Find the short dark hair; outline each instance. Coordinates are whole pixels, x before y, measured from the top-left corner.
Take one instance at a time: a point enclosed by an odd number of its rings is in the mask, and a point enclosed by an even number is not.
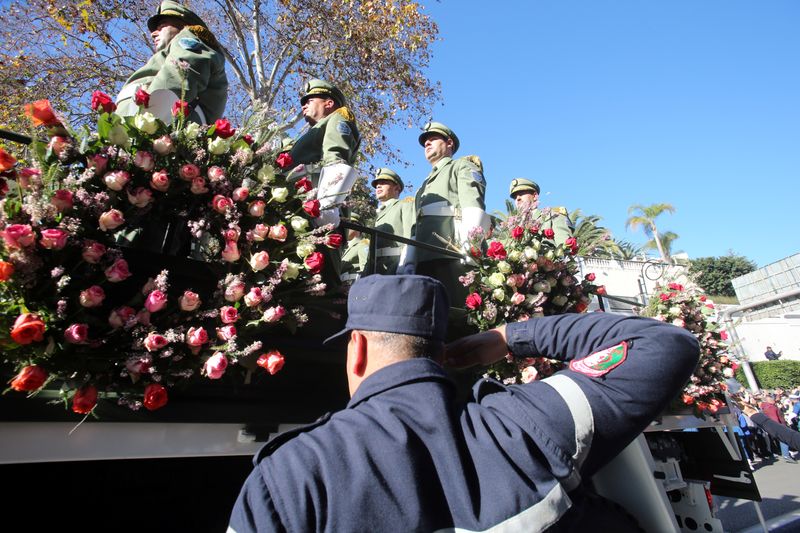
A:
[[[438,359],[442,356],[444,349],[444,343],[441,341],[413,335],[374,331],[361,331],[374,343],[379,344],[384,351],[392,355],[398,359],[421,358]]]

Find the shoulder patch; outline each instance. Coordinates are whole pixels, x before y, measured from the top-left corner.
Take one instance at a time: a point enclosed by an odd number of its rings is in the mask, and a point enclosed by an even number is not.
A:
[[[188,37],[184,37],[179,39],[178,44],[184,49],[190,51],[199,51],[204,47],[203,43],[199,40],[194,38]]]
[[[483,185],[485,185],[485,179],[482,173],[483,172],[481,172],[477,170],[472,170],[471,173],[472,178],[477,182]]]
[[[619,344],[592,354],[583,359],[570,361],[569,368],[574,371],[581,373],[590,377],[599,377],[606,374],[624,362],[627,356],[627,343],[624,341]]]
[[[352,133],[351,129],[347,122],[341,121],[336,124],[336,129],[340,134],[345,135],[351,135]]]

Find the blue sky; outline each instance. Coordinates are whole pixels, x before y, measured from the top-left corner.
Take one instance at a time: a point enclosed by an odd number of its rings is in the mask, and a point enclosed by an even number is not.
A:
[[[479,154],[488,180],[487,210],[502,210],[511,178],[526,177],[542,185],[542,205],[559,206],[599,215],[615,237],[644,244],[645,234],[624,229],[630,204],[672,203],[677,212],[659,217],[659,227],[681,235],[672,249],[687,252],[690,257],[719,256],[731,250],[763,266],[800,251],[800,214],[797,210],[800,161],[800,1],[687,0],[651,1],[617,0],[548,0],[512,1],[446,0],[425,2],[427,12],[439,25],[441,39],[435,43],[429,77],[442,83],[442,98],[432,117],[450,126],[461,138],[459,155]],[[389,135],[412,166],[398,169],[406,182],[418,187],[430,170],[416,141],[419,129],[394,129]]]

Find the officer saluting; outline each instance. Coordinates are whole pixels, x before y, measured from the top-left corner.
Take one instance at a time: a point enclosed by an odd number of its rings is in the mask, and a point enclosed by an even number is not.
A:
[[[552,229],[554,233],[553,240],[556,245],[564,244],[567,239],[573,236],[572,225],[565,207],[555,207],[548,210],[538,210],[540,189],[537,183],[523,178],[516,178],[511,181],[510,188],[510,197],[514,200],[518,212],[525,214],[530,221],[539,223],[542,230]]]
[[[459,366],[494,363],[510,354],[519,358],[543,356],[568,362],[568,368],[542,381],[508,386],[491,379],[479,380],[467,405],[457,405],[456,389],[441,366],[449,304],[443,285],[426,276],[372,276],[359,279],[349,290],[347,327],[329,340],[347,341],[346,371],[351,398],[347,408],[306,427],[279,435],[257,454],[254,468],[241,490],[230,519],[229,532],[314,531],[338,532],[361,531],[630,531],[630,521],[609,505],[599,505],[583,482],[628,445],[672,399],[687,380],[698,361],[699,346],[693,335],[684,329],[652,319],[599,313],[552,316],[511,324],[452,343],[446,350],[447,361]]]
[[[399,201],[399,196],[404,188],[404,183],[398,174],[389,168],[382,168],[377,171],[375,179],[370,183],[375,189],[375,194],[380,204],[377,210],[375,225],[376,229],[410,239],[415,221],[414,199],[410,197]],[[379,238],[377,245],[376,274],[395,274],[402,256],[406,251],[406,245],[397,242]]]
[[[134,100],[137,89],[140,88],[150,93],[149,111],[166,123],[170,123],[172,104],[182,98],[189,103],[191,110],[188,120],[200,123],[212,124],[223,115],[227,98],[228,81],[225,72],[225,59],[220,45],[203,20],[193,12],[179,3],[167,0],[161,3],[158,13],[147,21],[157,51],[145,65],[130,76],[117,97],[117,113],[124,116],[135,115],[140,109]],[[189,65],[184,69],[179,65]]]

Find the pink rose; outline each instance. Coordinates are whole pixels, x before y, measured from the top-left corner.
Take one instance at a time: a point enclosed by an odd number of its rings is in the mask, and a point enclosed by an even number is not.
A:
[[[108,156],[100,154],[96,154],[89,157],[87,163],[87,167],[94,171],[95,176],[98,176],[104,172],[107,166],[108,162]]]
[[[127,192],[127,196],[130,203],[136,207],[143,208],[150,204],[153,199],[153,195],[152,191],[143,187],[136,187],[136,188]]]
[[[80,344],[85,343],[88,337],[88,324],[72,324],[65,330],[64,334],[65,342],[73,344]]]
[[[166,337],[156,333],[153,332],[149,333],[144,342],[144,346],[147,351],[150,352],[156,351],[166,346],[169,342]]]
[[[180,178],[188,182],[190,182],[195,178],[200,176],[200,171],[199,167],[193,164],[185,164],[180,167],[179,172]]]
[[[46,229],[41,231],[40,245],[45,249],[62,250],[66,245],[69,234],[63,230],[54,228],[52,229]]]
[[[155,152],[162,156],[171,153],[174,149],[174,145],[172,140],[169,135],[164,135],[156,139],[153,143],[153,148]]]
[[[113,329],[117,329],[126,326],[129,322],[133,322],[136,313],[134,309],[128,306],[122,306],[115,309],[110,313],[108,321]]]
[[[187,290],[183,294],[179,299],[179,306],[181,310],[186,311],[192,311],[196,310],[199,306],[201,302],[200,298],[198,294]]]
[[[165,169],[152,173],[150,182],[150,186],[154,189],[161,192],[165,192],[168,190],[170,183],[170,179]]]
[[[98,221],[100,230],[105,232],[106,231],[113,230],[125,223],[125,220],[122,212],[116,209],[112,209],[105,212],[100,216]]]
[[[278,321],[286,315],[286,309],[282,306],[278,305],[270,308],[265,311],[263,316],[263,320],[268,323],[274,323]]]
[[[235,337],[237,333],[236,328],[234,325],[229,324],[216,329],[218,339],[223,341],[227,341]]]
[[[204,371],[209,379],[218,379],[223,376],[228,365],[228,361],[224,353],[220,352],[215,352],[206,362],[204,366]]]
[[[249,241],[254,241],[259,242],[264,241],[266,237],[269,232],[269,226],[262,224],[257,224],[252,230],[248,232],[247,237]]]
[[[128,172],[121,170],[115,170],[105,174],[103,177],[103,181],[108,188],[114,191],[121,191],[127,184],[130,180],[130,175]]]
[[[258,287],[253,287],[244,297],[244,302],[247,307],[252,307],[256,306],[262,302],[263,298],[261,289]]]
[[[142,170],[146,172],[152,171],[155,165],[155,162],[153,154],[147,151],[143,151],[139,150],[136,154],[134,158],[134,165]]]
[[[320,273],[324,266],[324,255],[320,252],[314,252],[305,258],[304,263],[311,273],[315,274]]]
[[[525,296],[520,293],[516,292],[512,295],[511,300],[512,304],[517,305],[522,304],[525,300]]]
[[[58,189],[54,194],[50,201],[51,204],[56,207],[57,210],[62,213],[70,210],[73,206],[73,194],[71,191],[64,189]]]
[[[538,373],[537,369],[532,365],[524,368],[521,373],[521,379],[522,383],[529,383],[534,381],[537,379]]]
[[[126,368],[129,373],[133,374],[138,375],[149,372],[152,364],[152,360],[150,356],[135,357],[128,359],[125,363]]]
[[[226,178],[226,174],[224,169],[218,166],[213,166],[208,169],[208,177],[211,182],[217,182],[222,180]]]
[[[263,216],[266,207],[266,203],[262,200],[257,200],[249,204],[248,208],[248,212],[251,216],[255,217],[259,217]]]
[[[269,231],[268,236],[270,239],[275,240],[280,242],[284,242],[287,238],[288,234],[288,230],[286,226],[282,224],[278,224],[269,227]]]
[[[104,245],[92,240],[88,240],[84,242],[82,253],[83,260],[89,263],[94,264],[99,263],[106,252],[106,248]]]
[[[224,230],[223,233],[224,239],[227,241],[238,241],[240,235],[240,231],[238,227],[234,227]]]
[[[246,289],[245,285],[242,281],[236,280],[229,284],[226,288],[224,294],[225,300],[231,302],[235,302],[241,299],[244,295]]]
[[[233,206],[233,202],[228,198],[220,194],[214,196],[212,200],[212,208],[216,211],[221,214],[225,214],[226,211]]]
[[[201,346],[207,342],[208,342],[208,337],[207,333],[203,327],[196,328],[191,326],[186,334],[186,344],[190,346]]]
[[[522,286],[525,280],[524,274],[512,274],[507,277],[506,284],[509,286],[514,288]]]
[[[210,190],[206,186],[205,178],[201,177],[197,177],[192,180],[190,190],[192,193],[197,195],[206,193]]]
[[[167,297],[162,291],[158,290],[154,290],[149,293],[145,300],[144,304],[146,309],[151,313],[159,311],[165,307],[167,303]]]
[[[131,276],[126,260],[119,258],[112,265],[105,270],[105,274],[108,281],[113,283],[120,282]]]
[[[466,297],[466,307],[472,310],[477,309],[481,306],[482,302],[481,296],[477,293],[472,293]]]
[[[261,251],[254,254],[251,258],[249,263],[251,267],[254,271],[259,271],[265,269],[269,264],[270,258],[269,254],[265,251]]]
[[[238,187],[233,191],[232,195],[232,199],[238,202],[243,201],[248,198],[249,193],[249,189],[242,187]]]
[[[99,285],[93,285],[80,293],[79,298],[80,305],[88,308],[101,306],[105,298],[104,290]]]
[[[25,189],[29,189],[31,182],[31,178],[41,176],[41,172],[39,169],[28,167],[21,169],[17,171],[17,183],[20,188]]]
[[[220,310],[220,319],[223,323],[228,324],[235,323],[238,319],[238,312],[236,308],[231,306],[223,306]]]
[[[273,350],[260,356],[257,360],[257,364],[268,371],[272,375],[276,374],[284,365],[284,357],[278,350]]]
[[[227,241],[224,249],[221,254],[223,260],[227,262],[234,262],[239,261],[240,255],[236,241]]]
[[[2,235],[8,248],[22,248],[27,247],[35,243],[36,236],[30,225],[15,224],[11,224],[3,231]]]

